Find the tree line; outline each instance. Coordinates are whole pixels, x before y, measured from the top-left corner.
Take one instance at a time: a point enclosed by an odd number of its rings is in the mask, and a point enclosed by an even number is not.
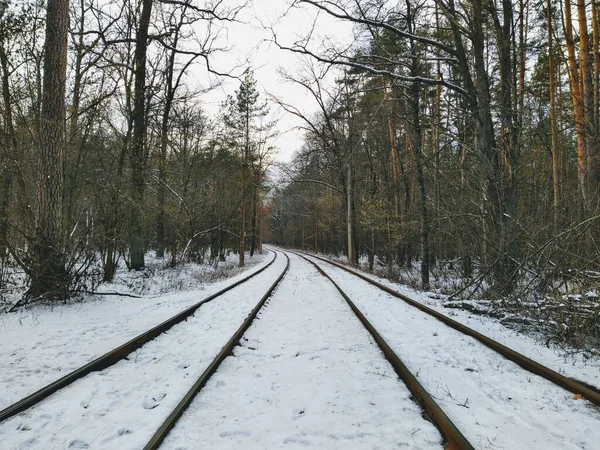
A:
[[[286,76],[288,81],[304,87],[319,111],[309,116],[296,106],[280,102],[283,108],[303,119],[305,134],[304,146],[284,172],[289,183],[274,195],[269,227],[271,237],[276,243],[328,253],[344,253],[353,265],[364,255],[371,270],[382,265],[391,274],[399,268],[419,268],[419,285],[426,290],[431,284],[431,274],[450,273],[461,282],[447,289],[454,294],[471,295],[484,292],[495,298],[568,293],[574,290],[597,288],[600,275],[600,117],[600,22],[598,1],[515,0],[351,1],[297,0],[294,6],[353,24],[355,43],[349,49],[318,42],[310,35],[291,43],[273,29],[273,40],[279,47],[306,57],[304,70]],[[323,82],[332,71],[337,75],[333,90]]]
[[[267,120],[268,109],[260,97],[252,72],[222,73],[212,65],[215,53],[228,51],[224,37],[227,24],[238,21],[243,7],[236,2],[172,0],[108,1],[88,0],[32,0],[14,4],[2,2],[0,22],[0,70],[2,81],[0,152],[0,295],[13,287],[11,275],[18,269],[26,273],[28,289],[22,301],[63,299],[98,282],[112,280],[120,260],[133,270],[144,270],[146,253],[151,249],[174,265],[191,259],[218,263],[227,252],[245,250],[260,251],[265,175],[270,156],[274,125]],[[212,118],[203,110],[200,98],[210,87],[209,75],[239,79],[240,86]],[[245,262],[241,251],[240,266]]]

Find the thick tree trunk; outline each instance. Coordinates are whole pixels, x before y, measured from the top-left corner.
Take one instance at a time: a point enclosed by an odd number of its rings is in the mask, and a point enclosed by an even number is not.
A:
[[[239,256],[239,267],[244,267],[245,263],[245,246],[246,248],[245,239],[245,232],[246,210],[244,198],[244,174],[245,170],[242,168],[242,191],[241,214],[241,226],[240,233]]]
[[[427,193],[424,169],[424,163],[421,145],[420,104],[420,84],[416,82],[412,84],[410,95],[412,131],[413,136],[412,141],[412,146],[416,164],[419,195],[419,204],[420,226],[419,234],[420,256],[421,287],[424,291],[429,288],[429,219],[427,205]],[[414,56],[413,60],[418,59]]]
[[[600,15],[598,10],[599,5],[597,0],[592,0],[592,40],[593,62],[593,79],[592,83],[593,97],[593,111],[595,119],[594,127],[594,131],[597,136],[600,136]],[[598,178],[600,167],[600,155],[595,155],[595,166],[593,169],[593,174],[596,178],[596,182],[600,182]]]
[[[591,49],[587,19],[586,4],[585,0],[577,0],[576,4],[578,15],[579,47],[579,65],[584,117],[584,126],[587,160],[587,168],[591,170],[592,160],[597,153],[597,135],[595,127],[594,99],[593,84]],[[591,183],[586,188],[590,189]],[[586,195],[590,193],[586,192]]]
[[[513,50],[516,46],[514,39],[514,28],[512,4],[511,0],[502,0],[502,23],[498,18],[497,25],[497,33],[499,45],[500,81],[501,98],[500,121],[501,125],[500,134],[500,161],[499,161],[502,191],[501,193],[503,206],[501,213],[502,253],[499,263],[500,276],[498,280],[502,284],[498,286],[504,294],[512,292],[514,279],[518,256],[518,246],[516,238],[515,224],[517,211],[517,181],[519,138],[518,125],[520,116],[518,112],[521,100],[515,100],[515,87],[517,83],[516,68],[513,62]]]
[[[172,52],[167,71],[167,83],[165,105],[162,117],[158,169],[158,182],[157,191],[158,211],[156,227],[157,238],[156,247],[157,257],[164,257],[166,245],[166,215],[165,210],[166,196],[167,170],[167,155],[168,135],[169,119],[173,97],[172,81],[173,75],[173,68],[175,52]]]
[[[595,139],[595,153],[591,156],[590,163],[590,176],[593,181],[593,194],[597,199],[600,189],[600,28],[599,6],[597,0],[592,0],[591,4],[592,14],[592,54],[593,52],[592,89],[593,132]]]
[[[35,235],[30,254],[31,264],[30,271],[31,283],[28,293],[30,297],[62,298],[68,293],[70,278],[65,268],[65,259],[62,240],[62,218],[63,174],[62,160],[66,114],[65,97],[66,83],[69,0],[48,0],[46,24],[46,37],[44,51],[44,66],[40,141],[41,145],[38,186],[38,199]]]
[[[145,94],[145,84],[148,34],[153,0],[142,0],[142,7],[139,25],[136,36],[136,42],[134,58],[135,70],[133,125],[133,142],[130,150],[131,182],[130,268],[134,270],[141,270],[145,267],[144,256],[145,249],[144,234],[144,201],[145,179],[145,154],[144,150],[146,133]]]

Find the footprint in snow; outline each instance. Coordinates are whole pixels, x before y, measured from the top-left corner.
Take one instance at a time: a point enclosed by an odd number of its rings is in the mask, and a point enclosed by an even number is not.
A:
[[[306,411],[305,408],[301,408],[303,409],[298,409],[294,410],[294,414],[293,419],[297,419],[301,418],[305,415]]]
[[[307,447],[312,445],[311,444],[310,441],[301,439],[293,438],[285,438],[283,442],[284,445],[291,444],[299,444]]]
[[[72,440],[69,444],[68,448],[76,450],[87,449],[89,448],[89,444],[85,442],[78,439]]]
[[[166,393],[162,393],[153,397],[145,397],[142,405],[144,409],[149,410],[153,409],[159,406],[162,399],[166,397]]]
[[[252,434],[251,433],[246,431],[226,431],[219,433],[219,436],[223,438],[228,437],[248,437]]]

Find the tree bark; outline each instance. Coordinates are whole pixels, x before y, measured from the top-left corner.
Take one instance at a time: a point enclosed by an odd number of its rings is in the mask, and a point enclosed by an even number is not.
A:
[[[552,4],[551,0],[547,0],[547,17],[548,39],[548,47],[549,91],[550,113],[551,146],[552,164],[553,203],[553,217],[554,225],[557,226],[560,203],[560,183],[558,139],[556,116],[556,70],[554,58],[554,45],[552,11]]]
[[[133,123],[133,140],[130,152],[131,178],[131,209],[130,252],[130,268],[134,270],[141,270],[145,267],[144,256],[145,249],[144,234],[144,201],[145,179],[145,154],[144,150],[146,133],[145,94],[145,85],[147,50],[149,27],[153,0],[142,0],[142,7],[139,25],[137,31],[134,57],[135,71],[134,98]]]
[[[419,235],[421,283],[421,287],[424,291],[429,288],[429,262],[430,258],[429,251],[429,219],[427,205],[427,189],[424,168],[424,160],[422,151],[421,108],[421,83],[417,81],[412,83],[408,97],[412,139],[412,147],[415,159],[417,174],[417,181],[419,193],[419,206],[420,226]],[[411,76],[416,78],[421,75],[420,70],[420,63],[417,45],[413,39],[410,39],[411,65]],[[406,1],[409,33],[414,34],[414,28],[411,4],[409,0]]]
[[[251,232],[251,243],[250,256],[252,257],[254,254],[258,244],[257,233],[257,219],[258,197],[258,190],[256,185],[254,182],[253,189],[253,204],[252,209]],[[255,176],[256,181],[259,178]]]
[[[2,95],[4,106],[4,132],[5,140],[4,144],[5,152],[5,163],[1,173],[0,187],[1,191],[0,204],[0,259],[4,258],[7,254],[8,248],[8,237],[9,211],[12,188],[13,172],[15,164],[17,142],[13,124],[12,109],[12,101],[10,91],[8,61],[2,36],[0,36],[0,68],[2,72]]]
[[[68,42],[69,0],[47,0],[46,37],[44,49],[44,67],[40,140],[41,146],[38,184],[37,211],[35,237],[31,249],[31,264],[30,271],[31,283],[28,294],[32,298],[43,296],[53,299],[64,298],[68,293],[70,278],[65,268],[65,259],[62,240],[62,218],[63,170],[62,163],[66,114],[65,98]]]
[[[568,59],[568,69],[570,86],[573,105],[577,139],[577,163],[578,181],[581,198],[585,206],[586,200],[586,183],[587,161],[587,153],[585,137],[585,117],[584,102],[581,90],[581,82],[579,70],[577,64],[575,42],[573,34],[573,29],[571,7],[571,0],[564,0],[565,30],[565,42],[567,47]]]
[[[348,248],[347,252],[348,258],[348,262],[351,266],[355,264],[354,237],[353,229],[352,200],[352,166],[349,160],[348,162],[347,173],[346,206],[347,237],[347,244]]]

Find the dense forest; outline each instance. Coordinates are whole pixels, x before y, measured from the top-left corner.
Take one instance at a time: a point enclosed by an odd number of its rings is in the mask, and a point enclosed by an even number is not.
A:
[[[565,325],[558,333],[570,335],[576,328],[599,339],[597,292],[600,274],[600,117],[600,39],[599,4],[595,1],[452,1],[301,1],[297,3],[355,25],[355,46],[343,49],[332,44],[317,46],[308,36],[292,45],[273,34],[278,46],[307,57],[304,71],[286,75],[287,80],[303,86],[319,107],[319,113],[306,117],[295,105],[281,104],[289,112],[302,118],[306,132],[305,145],[285,172],[291,182],[275,194],[270,222],[271,238],[275,243],[319,252],[344,254],[352,265],[364,259],[366,267],[424,288],[436,288],[460,298],[477,296],[510,302],[513,307],[533,306],[532,313]],[[590,301],[589,308],[550,314],[547,299]],[[335,89],[323,83],[328,70],[337,72]]]
[[[233,251],[244,265],[244,251],[261,251],[263,237],[275,244],[330,254],[344,254],[351,265],[364,261],[368,269],[464,299],[475,295],[541,311],[540,302],[579,293],[582,300],[597,300],[600,264],[600,6],[596,0],[473,0],[457,2],[453,0],[300,0],[289,2],[292,8],[353,25],[354,42],[337,44],[334,38],[318,41],[311,29],[293,39],[272,26],[270,46],[299,55],[303,68],[282,71],[282,81],[303,87],[318,111],[311,114],[279,97],[273,105],[302,120],[305,143],[291,162],[272,170],[274,125],[250,67],[239,73],[221,73],[212,66],[214,53],[227,51],[220,38],[248,5],[240,2],[175,0],[35,0],[13,3],[0,0],[1,135],[0,139],[0,294],[12,288],[10,275],[18,268],[26,274],[28,289],[23,301],[58,299],[112,278],[120,260],[133,270],[143,270],[146,253],[151,250],[174,265],[190,259],[216,261]],[[203,109],[201,95],[211,87],[193,77],[198,67],[221,78],[238,78],[238,88],[210,118]],[[593,302],[569,316],[578,329],[598,338],[599,311]]]
[[[113,2],[49,0],[47,5],[37,1],[2,5],[0,56],[2,79],[2,107],[0,217],[0,292],[11,289],[11,269],[18,266],[26,273],[29,285],[25,299],[59,299],[113,278],[119,261],[125,261],[130,269],[143,270],[145,253],[150,249],[173,265],[190,259],[216,261],[228,252],[247,245],[252,253],[260,248],[258,228],[261,221],[264,182],[274,124],[267,121],[268,108],[259,95],[252,71],[221,74],[211,68],[212,53],[223,51],[221,37],[226,23],[236,21],[242,7],[217,2],[200,5],[176,1]],[[219,113],[208,118],[199,98],[209,88],[207,73],[238,78],[239,89],[222,103]],[[195,81],[193,69],[198,69],[205,79],[203,83]]]

